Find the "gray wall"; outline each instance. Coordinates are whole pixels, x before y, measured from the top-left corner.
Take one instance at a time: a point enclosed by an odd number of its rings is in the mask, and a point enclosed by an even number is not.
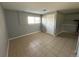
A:
[[[75,32],[76,30],[76,23],[72,20],[78,19],[79,21],[79,14],[77,13],[73,13],[69,14],[65,14],[65,18],[63,22],[63,31],[71,32]]]
[[[56,14],[54,19],[55,21],[55,26],[53,27],[57,27],[55,29],[55,35],[56,35],[62,32],[62,31],[69,32],[75,32],[76,30],[76,23],[72,20],[77,19],[79,19],[79,14],[75,14],[77,13],[73,14],[75,13],[65,14],[61,12],[57,11],[56,13],[55,11],[55,15]],[[45,28],[46,30],[46,26],[45,25],[47,25],[46,23],[44,26],[44,23],[43,25],[42,23],[43,27],[44,30],[42,31],[46,31]],[[45,14],[44,16],[43,14],[43,18],[46,18]],[[48,13],[53,15],[54,13]],[[47,21],[42,21],[45,22]],[[46,15],[48,15],[47,13]],[[48,27],[50,27],[49,25]],[[52,26],[51,28],[53,28]],[[52,19],[53,19],[53,18],[52,17]],[[50,19],[49,18],[49,20],[50,20]],[[50,28],[49,29],[50,31]]]
[[[10,10],[3,10],[5,11],[6,21],[8,29],[8,37],[11,38],[23,35],[28,34],[33,32],[40,31],[40,24],[29,25],[27,22],[27,16],[39,16],[40,18],[40,15],[29,13],[16,11]]]
[[[43,29],[42,27],[43,31],[43,32],[47,32],[48,33],[47,31],[49,31],[51,35],[52,34],[57,35],[58,34],[62,31],[62,27],[64,18],[64,14],[58,11],[52,13],[50,13],[43,15],[42,20],[42,25]],[[52,20],[52,21],[51,22],[51,20]]]
[[[62,31],[62,27],[64,18],[64,14],[58,11],[57,10],[56,19],[56,33],[54,34],[58,34]]]
[[[4,15],[2,7],[0,5],[0,57],[7,56],[7,52],[8,44],[7,45],[8,40],[7,35],[5,23]]]

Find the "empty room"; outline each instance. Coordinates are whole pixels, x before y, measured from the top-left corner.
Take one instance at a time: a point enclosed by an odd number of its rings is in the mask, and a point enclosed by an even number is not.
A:
[[[78,41],[79,32],[78,34],[79,28],[79,2],[0,2],[0,56],[7,57],[78,57],[79,55],[79,39]]]

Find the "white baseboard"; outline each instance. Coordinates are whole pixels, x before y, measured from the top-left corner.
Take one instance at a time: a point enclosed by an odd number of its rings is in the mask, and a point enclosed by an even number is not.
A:
[[[64,32],[65,31],[60,31],[60,32],[55,34],[55,36],[56,36]]]
[[[35,32],[34,32],[27,34],[15,37],[8,39],[11,40],[16,39],[21,37],[29,35],[40,32],[41,31],[37,31]]]
[[[55,34],[55,36],[56,36],[64,32],[69,33],[73,33],[75,32],[64,31],[60,31],[60,32]]]

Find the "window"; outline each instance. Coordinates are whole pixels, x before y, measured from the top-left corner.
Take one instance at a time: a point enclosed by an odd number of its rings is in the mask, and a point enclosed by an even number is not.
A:
[[[28,16],[28,24],[36,24],[40,23],[40,17]]]
[[[34,24],[34,17],[32,17],[28,16],[28,24]]]
[[[40,23],[40,17],[35,17],[35,23]]]

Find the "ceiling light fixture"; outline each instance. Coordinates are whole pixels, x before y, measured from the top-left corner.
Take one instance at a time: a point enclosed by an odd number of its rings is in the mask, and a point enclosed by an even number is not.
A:
[[[43,9],[44,12],[48,10],[47,9]]]

